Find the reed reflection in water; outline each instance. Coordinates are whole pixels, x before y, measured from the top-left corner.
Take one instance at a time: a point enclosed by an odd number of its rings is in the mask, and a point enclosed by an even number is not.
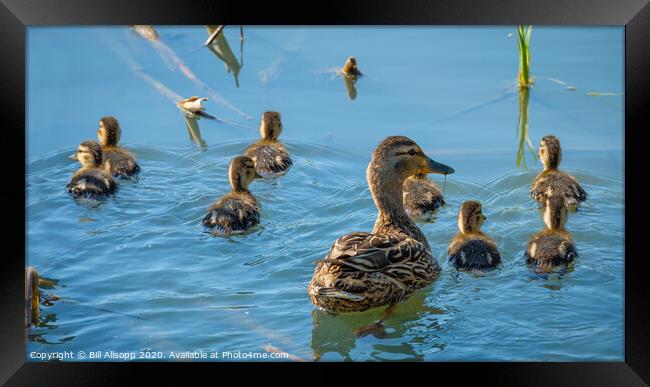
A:
[[[528,147],[532,155],[534,160],[536,160],[536,154],[529,137],[529,119],[528,112],[530,89],[528,88],[519,88],[518,103],[519,111],[517,128],[518,130],[518,148],[516,162],[517,167],[526,167],[525,147]]]

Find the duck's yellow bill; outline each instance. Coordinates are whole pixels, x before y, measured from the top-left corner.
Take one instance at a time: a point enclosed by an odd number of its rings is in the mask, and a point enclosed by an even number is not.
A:
[[[456,171],[451,167],[446,165],[435,161],[430,158],[427,157],[427,162],[428,160],[426,173],[434,173],[443,174],[445,175],[454,173]]]

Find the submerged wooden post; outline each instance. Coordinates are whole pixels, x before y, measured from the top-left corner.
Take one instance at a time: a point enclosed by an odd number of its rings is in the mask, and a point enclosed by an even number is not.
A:
[[[38,320],[39,316],[39,303],[40,299],[39,290],[39,275],[37,269],[34,267],[30,266],[25,268],[25,326],[29,326]]]

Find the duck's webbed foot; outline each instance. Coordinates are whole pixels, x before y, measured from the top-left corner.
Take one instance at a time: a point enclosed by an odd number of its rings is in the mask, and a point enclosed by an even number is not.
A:
[[[386,333],[384,325],[382,321],[378,322],[355,330],[355,334],[359,337],[364,337],[371,334],[377,338],[386,338]]]
[[[385,329],[384,322],[393,312],[398,304],[390,304],[384,312],[381,320],[374,324],[357,329],[355,332],[358,337],[363,337],[369,334],[373,334],[377,338],[385,338],[387,335]]]

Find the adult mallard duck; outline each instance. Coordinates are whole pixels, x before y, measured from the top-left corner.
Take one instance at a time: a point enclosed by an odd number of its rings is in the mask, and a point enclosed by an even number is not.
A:
[[[448,248],[449,260],[456,269],[468,270],[473,271],[494,268],[501,262],[500,254],[495,243],[486,236],[480,229],[486,217],[482,212],[482,207],[480,202],[476,201],[466,201],[461,206],[458,217],[458,224],[459,232],[452,240]]]
[[[406,179],[403,188],[403,199],[406,212],[410,217],[417,219],[429,219],[435,211],[445,203],[440,190],[435,183],[426,178],[426,174],[417,174]]]
[[[538,272],[548,272],[564,267],[574,260],[578,255],[577,251],[570,234],[565,230],[565,226],[568,216],[564,198],[559,196],[552,196],[547,198],[543,208],[543,219],[546,226],[546,229],[532,237],[528,243],[525,255],[527,264]]]
[[[270,111],[266,111],[262,116],[259,129],[261,138],[260,140],[246,148],[245,155],[253,159],[255,163],[256,170],[259,175],[265,177],[274,177],[282,175],[290,168],[293,163],[283,144],[277,140],[282,131],[281,113]]]
[[[539,156],[544,166],[544,170],[538,175],[533,182],[531,189],[531,197],[538,202],[544,203],[547,197],[552,196],[563,197],[565,200],[565,205],[569,207],[574,207],[586,200],[587,194],[574,177],[558,169],[562,156],[559,138],[552,135],[547,135],[540,140]]]
[[[326,257],[318,261],[313,277],[308,288],[308,293],[314,305],[332,313],[362,311],[375,307],[389,305],[382,320],[375,327],[380,327],[396,305],[417,290],[432,283],[439,275],[440,267],[431,253],[429,243],[423,233],[405,212],[402,197],[402,186],[405,179],[419,173],[454,173],[453,168],[431,160],[412,139],[401,136],[390,136],[380,143],[374,151],[366,173],[367,180],[373,200],[378,210],[378,215],[372,232],[354,232],[343,236],[335,241]]]
[[[102,145],[104,156],[104,162],[107,168],[114,177],[131,177],[135,175],[140,171],[140,167],[135,160],[134,156],[129,152],[118,145],[121,135],[121,129],[118,121],[115,117],[107,116],[100,119],[97,135],[99,140]]]
[[[117,185],[112,176],[104,169],[104,159],[101,145],[94,141],[85,141],[80,144],[74,156],[80,163],[82,167],[73,176],[66,188],[73,196],[78,198],[99,199],[114,193],[117,189]]]
[[[259,206],[257,200],[248,189],[248,185],[257,177],[253,160],[245,156],[240,156],[233,159],[230,164],[228,174],[231,187],[231,192],[223,196],[214,203],[210,208],[208,213],[201,222],[205,226],[213,229],[215,234],[222,234],[226,235],[243,233],[259,223]]]

